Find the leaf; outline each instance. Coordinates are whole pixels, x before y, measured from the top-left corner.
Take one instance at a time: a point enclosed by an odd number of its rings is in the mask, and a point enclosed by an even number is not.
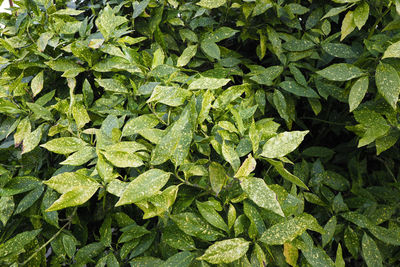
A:
[[[269,159],[268,158],[268,162],[272,165],[273,165],[277,172],[285,179],[286,179],[296,185],[307,190],[309,190],[302,180],[296,176],[292,174],[284,168],[283,164],[282,162]]]
[[[345,16],[342,22],[341,31],[341,36],[340,41],[344,40],[346,36],[347,36],[355,29],[356,25],[354,21],[354,12],[352,11],[348,11]]]
[[[189,90],[204,89],[216,89],[220,88],[224,86],[229,82],[230,82],[230,79],[210,78],[206,77],[202,77],[195,80],[190,84],[188,88]]]
[[[12,215],[14,210],[15,205],[12,196],[4,196],[0,197],[0,221],[2,222],[3,226],[5,226]]]
[[[78,151],[88,144],[80,139],[79,139],[75,137],[63,137],[59,138],[53,139],[46,143],[40,146],[52,152],[59,154],[67,154],[72,153]]]
[[[256,160],[251,156],[253,155],[249,154],[245,161],[242,164],[234,176],[235,178],[246,177],[248,176],[255,170],[256,166]]]
[[[104,88],[104,90],[113,92],[118,93],[128,93],[128,90],[123,83],[117,80],[113,79],[95,79],[99,84],[100,86]]]
[[[354,11],[354,15],[353,13],[354,18],[354,22],[356,26],[357,26],[360,31],[363,26],[364,26],[368,18],[369,14],[369,6],[367,2],[364,1],[360,3]]]
[[[44,73],[45,72],[41,71],[33,78],[31,82],[31,86],[32,92],[34,97],[40,93],[42,91],[44,82]]]
[[[224,141],[221,148],[222,154],[225,160],[230,163],[230,164],[235,172],[237,171],[240,166],[240,160],[239,156],[231,143],[227,143]]]
[[[274,225],[266,230],[261,236],[260,241],[269,245],[281,245],[291,241],[308,229],[317,230],[321,231],[321,228],[315,218],[308,214],[304,213],[298,216],[280,223]]]
[[[391,57],[399,58],[400,56],[400,41],[399,41],[392,44],[386,49],[382,58],[382,59],[387,58],[393,58]]]
[[[223,219],[209,202],[203,202],[196,201],[196,205],[200,213],[205,220],[209,223],[215,227],[225,231],[225,232],[229,232],[228,226],[226,224]]]
[[[336,256],[335,267],[345,267],[345,262],[342,255],[342,248],[340,242],[338,245]]]
[[[368,234],[364,233],[362,240],[362,254],[365,261],[368,267],[376,267],[383,266],[382,261],[382,257],[380,252],[376,244],[371,237],[368,236]]]
[[[137,177],[131,182],[128,185],[119,200],[116,204],[116,206],[120,206],[141,201],[150,197],[157,193],[169,180],[170,174],[158,169],[152,169],[143,173]]]
[[[121,16],[115,15],[113,10],[108,4],[100,13],[96,20],[96,25],[106,40],[115,32],[116,28],[122,24],[123,24],[128,21],[126,18]]]
[[[306,97],[315,98],[319,98],[318,94],[312,89],[309,87],[305,87],[301,85],[294,81],[284,81],[279,84],[280,87],[286,91],[287,91],[294,94],[294,95]]]
[[[159,122],[155,115],[151,114],[145,114],[130,120],[126,123],[122,131],[122,136],[129,136],[138,133],[139,130],[143,129],[154,128]]]
[[[204,53],[210,57],[216,59],[220,60],[220,49],[216,43],[211,41],[203,40],[200,45],[201,48]]]
[[[396,109],[400,91],[400,78],[398,73],[395,68],[388,64],[380,62],[376,68],[375,79],[377,87],[379,92],[384,98],[391,106],[395,111]]]
[[[154,102],[161,103],[166,105],[175,107],[178,106],[183,105],[187,98],[191,96],[191,92],[185,89],[179,88],[181,87],[163,86],[156,86],[153,91],[151,96],[147,101],[147,103]]]
[[[211,164],[209,166],[209,175],[210,179],[211,187],[216,194],[218,195],[221,190],[225,184],[227,177],[225,173],[225,169],[220,164],[215,162],[211,162]]]
[[[336,64],[333,64],[330,66],[322,70],[316,72],[316,73],[329,80],[336,81],[345,81],[353,79],[361,76],[365,74],[364,73],[363,71],[357,67],[353,65],[345,63],[340,63]]]
[[[22,153],[20,154],[24,154],[27,153],[31,151],[39,145],[42,135],[43,128],[41,124],[35,131],[31,132],[28,136],[24,138],[22,149]]]
[[[323,43],[322,46],[323,50],[329,54],[335,57],[342,58],[353,58],[357,57],[357,55],[350,46],[340,43]]]
[[[192,250],[196,248],[195,245],[194,241],[192,237],[186,234],[179,229],[174,226],[172,227],[168,227],[163,230],[162,239],[164,241],[170,246],[177,249],[184,250]]]
[[[337,220],[335,216],[334,216],[332,217],[331,217],[324,227],[324,229],[326,233],[323,235],[322,236],[322,247],[324,247],[333,240],[333,238],[335,231],[337,223]]]
[[[274,191],[270,189],[262,179],[250,177],[241,181],[241,186],[242,188],[253,202],[259,206],[263,208],[271,211],[283,217],[285,216],[279,203],[276,195]]]
[[[284,156],[295,150],[300,144],[303,140],[305,136],[310,131],[293,131],[291,132],[284,132],[277,135],[271,138],[264,144],[262,153],[259,155],[268,158],[279,158]]]
[[[51,178],[43,183],[55,190],[59,193],[62,194],[60,198],[53,203],[46,211],[53,211],[62,209],[68,207],[76,206],[80,205],[84,203],[92,197],[100,186],[101,185],[88,176],[77,172],[65,172]]]
[[[37,235],[41,232],[41,229],[36,229],[38,230],[27,231],[20,233],[17,234],[12,238],[1,244],[0,249],[0,255],[3,257],[15,253],[20,253],[20,251],[24,249],[24,247],[34,240]]]
[[[135,168],[143,165],[144,164],[140,157],[135,154],[131,152],[119,151],[104,151],[102,153],[108,161],[112,163],[115,166],[120,168],[135,167]]]
[[[270,86],[273,84],[273,80],[277,78],[283,71],[283,67],[281,66],[272,66],[265,69],[258,74],[250,78],[252,80],[259,84]]]
[[[194,255],[191,253],[187,251],[183,251],[185,252],[180,252],[168,258],[165,262],[160,265],[162,267],[173,267],[177,266],[184,267],[189,267],[194,258]]]
[[[97,156],[95,148],[89,146],[85,146],[79,150],[71,155],[67,157],[67,159],[61,162],[59,163],[63,165],[79,166],[83,165],[89,161]]]
[[[27,105],[38,118],[41,118],[47,121],[51,121],[54,119],[52,113],[46,108],[45,108],[38,104],[34,103],[29,103],[28,101]]]
[[[231,37],[235,35],[235,34],[240,31],[227,27],[224,26],[217,29],[217,30],[213,32],[208,34],[204,40],[204,41],[215,42],[213,43],[219,42],[226,39]]]
[[[348,9],[351,6],[345,5],[343,6],[332,8],[320,19],[322,20],[326,18],[332,17],[337,15]]]
[[[220,7],[226,3],[226,0],[201,0],[197,3],[196,4],[198,5],[205,8],[212,9]]]
[[[197,215],[193,213],[185,212],[187,213],[182,213],[174,215],[170,217],[179,228],[188,235],[197,237],[203,240],[210,241],[214,241],[222,235],[221,233],[213,229],[209,224],[205,222]]]
[[[168,132],[162,139],[160,143],[156,146],[152,153],[151,158],[151,165],[159,165],[163,163],[169,159],[177,166],[181,165],[187,156],[189,152],[190,145],[193,137],[193,126],[194,120],[193,115],[193,111],[190,102],[185,108],[181,114],[179,119],[170,127]]]
[[[240,258],[245,255],[249,248],[250,242],[245,240],[242,238],[232,238],[234,239],[229,239],[221,241],[216,242],[208,248],[202,256],[197,258],[197,260],[204,260],[214,264],[230,263]]]
[[[133,6],[134,11],[132,15],[133,20],[134,19],[138,17],[144,12],[146,7],[147,7],[150,2],[150,0],[144,0],[139,3],[134,1]]]
[[[177,65],[178,67],[182,67],[188,64],[192,58],[196,55],[198,45],[197,44],[195,45],[190,45],[186,48],[185,49],[181,55],[178,59],[177,61]]]
[[[19,214],[23,212],[32,206],[41,196],[44,190],[44,187],[41,185],[37,187],[24,196],[18,204],[15,210],[14,211],[14,215]]]
[[[307,40],[296,40],[296,39],[284,43],[282,46],[285,49],[292,52],[298,52],[308,50],[314,47],[316,45],[312,42]]]
[[[350,112],[357,108],[362,101],[368,89],[369,83],[369,78],[365,76],[360,78],[355,82],[351,88],[349,96],[349,102]]]
[[[72,236],[65,234],[62,237],[62,242],[65,250],[68,256],[71,258],[74,256],[76,249],[76,243],[75,238],[72,237]]]
[[[72,108],[72,114],[77,125],[78,129],[79,129],[83,127],[88,123],[90,122],[90,118],[87,112],[85,107],[80,103],[76,103]]]

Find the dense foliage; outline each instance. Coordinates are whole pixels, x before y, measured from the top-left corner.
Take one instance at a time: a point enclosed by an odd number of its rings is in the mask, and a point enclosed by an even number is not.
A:
[[[11,14],[1,13],[0,69],[0,266],[59,266],[246,266],[400,266],[400,190],[399,147],[397,141],[400,136],[398,101],[400,90],[400,0],[209,0],[73,1],[25,0],[16,2]]]

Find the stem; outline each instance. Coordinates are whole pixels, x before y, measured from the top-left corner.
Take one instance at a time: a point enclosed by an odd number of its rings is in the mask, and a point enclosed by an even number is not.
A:
[[[21,262],[21,266],[23,266],[25,265],[36,256],[37,252],[38,253],[44,248],[60,234],[71,222],[72,221],[69,221],[61,227],[57,233],[52,236],[49,240],[40,247],[26,260],[22,263]]]
[[[372,28],[367,38],[368,41],[371,37],[372,37],[377,26],[382,20],[385,15],[389,12],[391,8],[392,3],[391,1],[387,9],[382,15],[382,16],[377,19],[372,27]]]

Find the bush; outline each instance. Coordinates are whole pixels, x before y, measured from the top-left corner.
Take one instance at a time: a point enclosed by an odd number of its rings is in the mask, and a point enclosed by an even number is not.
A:
[[[345,266],[395,266],[400,264],[399,181],[399,147],[396,143],[400,133],[397,105],[400,89],[400,0],[334,0],[330,1],[270,0],[225,0],[62,1],[34,0],[17,2],[11,14],[0,13],[0,21],[3,25],[0,50],[0,265],[59,266],[211,266]]]

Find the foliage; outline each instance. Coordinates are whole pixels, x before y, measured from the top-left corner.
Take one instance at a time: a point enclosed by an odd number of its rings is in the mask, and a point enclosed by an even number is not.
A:
[[[334,0],[330,1],[282,0],[207,0],[75,1],[17,0],[11,14],[1,13],[2,33],[0,42],[0,266],[59,266],[266,266],[396,266],[400,264],[399,181],[399,147],[397,141],[400,136],[398,101],[400,90],[400,0]]]

